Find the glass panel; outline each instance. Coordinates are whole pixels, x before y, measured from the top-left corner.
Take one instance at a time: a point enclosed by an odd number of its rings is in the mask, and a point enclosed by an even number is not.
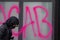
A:
[[[4,15],[4,13],[3,13],[1,7],[0,9],[0,24],[1,26],[4,21],[5,23],[5,20],[6,19],[10,16],[8,16],[10,9],[14,6],[20,7],[19,6],[19,2],[0,2],[0,7],[2,6],[3,7],[3,11],[5,11],[5,13],[6,17]],[[11,12],[10,18],[12,16],[14,16],[18,18],[19,17],[17,11],[16,13],[16,9],[12,9]],[[11,31],[19,32],[18,31],[18,27],[16,27],[16,28]],[[15,35],[13,40],[18,40],[18,37],[15,37]],[[6,18],[5,19],[4,18],[4,17]],[[2,23],[1,23],[1,22],[2,22]]]
[[[23,5],[23,25],[28,24],[31,22],[33,22],[33,24],[28,25],[28,26],[24,32],[23,33],[23,40],[52,40],[52,2],[24,2]],[[40,31],[41,34],[40,35],[38,34]]]

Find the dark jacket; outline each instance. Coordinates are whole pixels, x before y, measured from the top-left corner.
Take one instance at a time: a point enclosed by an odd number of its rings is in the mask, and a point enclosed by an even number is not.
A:
[[[16,27],[12,25],[18,25],[19,24],[19,20],[15,17],[10,17],[7,21],[0,26],[0,40],[10,40],[12,35],[12,29]]]
[[[6,24],[2,25],[0,27],[0,40],[10,40],[12,35],[12,33],[11,29],[8,29]]]

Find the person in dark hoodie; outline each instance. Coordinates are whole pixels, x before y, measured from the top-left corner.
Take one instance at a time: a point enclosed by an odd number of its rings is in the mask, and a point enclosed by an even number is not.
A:
[[[14,16],[11,17],[4,23],[0,26],[0,40],[8,40],[13,39],[12,34],[12,29],[14,29],[19,23],[19,19],[18,19]]]

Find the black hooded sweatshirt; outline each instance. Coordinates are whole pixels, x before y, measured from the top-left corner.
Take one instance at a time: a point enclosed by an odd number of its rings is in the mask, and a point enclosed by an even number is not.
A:
[[[11,17],[4,23],[0,26],[0,40],[10,40],[12,35],[12,30],[10,30],[16,27],[12,25],[18,25],[19,24],[19,20],[15,17],[13,16]]]

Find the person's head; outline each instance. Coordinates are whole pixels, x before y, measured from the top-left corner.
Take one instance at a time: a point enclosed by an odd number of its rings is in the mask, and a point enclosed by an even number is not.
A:
[[[10,17],[5,23],[7,24],[7,27],[12,29],[16,27],[19,23],[19,19],[18,19],[14,16]]]

